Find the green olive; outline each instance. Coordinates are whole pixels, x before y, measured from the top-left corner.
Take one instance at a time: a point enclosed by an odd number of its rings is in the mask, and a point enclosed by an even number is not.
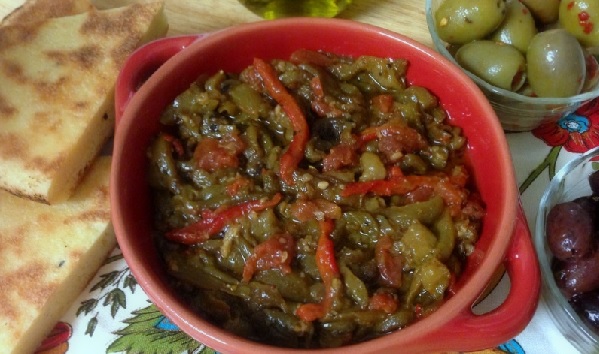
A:
[[[437,30],[440,38],[444,41],[451,44],[463,44],[474,40],[481,39],[493,32],[501,23],[505,17],[506,13],[506,0],[445,0],[435,12],[434,16]]]
[[[559,21],[563,28],[574,35],[585,47],[594,47],[599,46],[599,1],[595,0],[563,0],[560,5],[559,10]]]
[[[507,5],[507,11],[505,19],[497,30],[491,35],[490,39],[512,45],[524,53],[526,52],[531,39],[536,35],[537,31],[535,20],[528,9],[518,0],[510,0]]]
[[[462,46],[457,52],[455,58],[462,67],[491,84],[504,89],[514,91],[518,90],[523,84],[525,80],[526,64],[524,55],[519,50],[512,46],[504,43],[487,40],[481,40],[477,41],[473,41]]]
[[[527,71],[529,84],[536,95],[540,97],[567,97],[578,94],[581,90],[586,76],[586,68],[583,50],[576,38],[564,29],[552,29],[537,34],[531,41],[527,54]]]
[[[552,23],[558,20],[558,16],[559,10],[560,0],[520,0],[532,13],[533,17],[542,23],[547,24]]]

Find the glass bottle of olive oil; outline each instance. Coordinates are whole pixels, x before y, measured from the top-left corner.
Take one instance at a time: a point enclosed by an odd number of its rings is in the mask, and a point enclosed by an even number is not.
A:
[[[253,12],[266,19],[272,19],[284,17],[311,16],[309,17],[335,17],[350,4],[353,0],[238,0],[245,6]]]

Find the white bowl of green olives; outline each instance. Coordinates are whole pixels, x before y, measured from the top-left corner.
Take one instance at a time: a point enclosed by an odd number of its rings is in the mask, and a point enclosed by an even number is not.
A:
[[[505,131],[529,131],[544,123],[554,121],[573,111],[583,104],[599,96],[599,65],[595,55],[599,54],[599,0],[426,0],[426,15],[429,30],[436,50],[463,69],[485,94],[495,110]]]
[[[542,276],[542,296],[556,324],[567,339],[582,353],[595,352],[599,346],[599,165],[599,148],[595,148],[570,161],[561,168],[552,180],[541,199],[537,217],[534,241]]]

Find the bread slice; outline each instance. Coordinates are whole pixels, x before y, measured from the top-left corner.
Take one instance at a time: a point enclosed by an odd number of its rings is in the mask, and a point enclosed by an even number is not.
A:
[[[82,14],[50,19],[33,24],[0,26],[0,127],[0,188],[17,195],[52,204],[68,199],[86,167],[96,156],[114,130],[114,86],[119,70],[129,54],[142,43],[164,35],[169,28],[161,1],[104,10],[93,10]]]
[[[69,201],[55,205],[49,205],[21,198],[0,190],[0,277],[0,346],[2,353],[32,353],[85,287],[108,254],[117,245],[110,221],[109,190],[108,186],[111,157],[102,155],[92,165]]]
[[[16,9],[3,19],[0,25],[6,25],[23,24],[39,22],[52,18],[72,15],[81,13],[92,10],[94,7],[92,3],[88,0],[63,0],[59,1],[53,0],[27,0],[25,3]]]

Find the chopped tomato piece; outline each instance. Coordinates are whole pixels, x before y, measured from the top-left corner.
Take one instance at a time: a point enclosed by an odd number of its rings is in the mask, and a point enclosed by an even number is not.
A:
[[[411,153],[426,148],[428,144],[425,138],[416,130],[403,124],[392,123],[388,123],[378,126],[365,129],[361,132],[358,139],[361,146],[373,140],[378,139],[378,148],[380,152],[386,156],[390,161],[394,162],[403,156],[404,153]]]
[[[443,198],[444,202],[448,207],[452,216],[455,216],[461,213],[462,206],[467,200],[468,196],[466,191],[458,186],[452,183],[449,178],[442,178],[435,186],[435,193]]]
[[[228,195],[233,196],[234,196],[240,193],[240,191],[246,189],[252,185],[252,181],[249,179],[245,177],[241,176],[237,176],[233,181],[233,182],[227,185],[226,190]]]
[[[375,258],[381,279],[384,285],[395,288],[400,288],[402,284],[402,261],[399,255],[392,254],[393,240],[389,235],[385,235],[380,237],[375,246]]]
[[[330,153],[323,158],[323,172],[335,171],[348,166],[352,166],[358,163],[359,159],[355,148],[347,144],[339,144],[330,149]]]
[[[428,144],[424,137],[415,129],[405,125],[391,122],[379,126],[367,128],[362,131],[359,136],[359,141],[362,145],[372,140],[379,139],[379,148],[380,150],[381,139],[387,140],[387,142],[382,144],[393,144],[391,143],[401,144],[401,151],[407,151],[411,152],[425,148]]]
[[[272,236],[268,239],[255,247],[253,253],[248,259],[244,267],[242,280],[247,283],[253,276],[256,271],[272,269],[279,269],[284,273],[291,273],[291,261],[295,258],[296,250],[296,244],[295,240],[291,235],[287,234],[277,234]]]
[[[399,166],[391,166],[388,170],[387,172],[389,179],[399,178],[400,177],[404,177],[404,173],[403,172]]]
[[[194,157],[196,161],[198,168],[211,172],[221,169],[228,168],[237,168],[239,165],[238,155],[243,152],[246,146],[245,142],[240,138],[238,134],[232,134],[221,139],[211,138],[204,138],[198,143],[194,152]]]
[[[323,305],[319,303],[306,303],[300,305],[296,310],[295,314],[302,320],[307,322],[311,322],[321,318],[326,314],[325,310]]]
[[[385,292],[376,292],[371,298],[369,302],[369,309],[376,310],[381,310],[387,313],[392,313],[396,312],[399,306],[397,297],[392,294]]]
[[[373,106],[377,109],[383,113],[389,113],[392,111],[394,100],[392,95],[386,94],[379,94],[381,95],[374,96],[371,101]]]
[[[330,202],[324,199],[319,198],[313,200],[299,199],[294,203],[290,205],[292,216],[301,222],[306,222],[310,220],[339,219],[342,217],[342,212],[340,207],[337,203]]]

